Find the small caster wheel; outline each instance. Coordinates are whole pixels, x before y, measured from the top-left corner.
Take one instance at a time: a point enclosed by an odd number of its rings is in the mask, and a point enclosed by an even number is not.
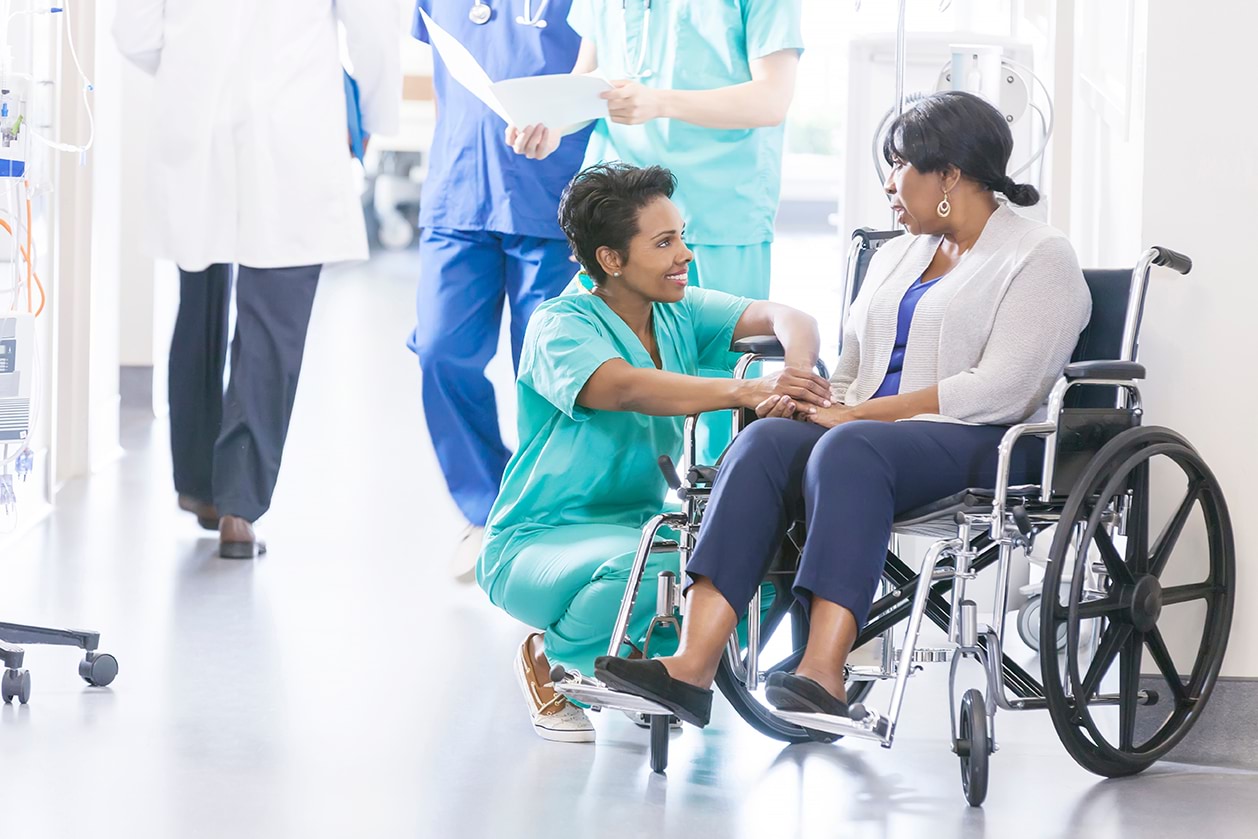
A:
[[[990,744],[986,706],[982,693],[977,689],[969,689],[962,698],[958,722],[959,728],[956,750],[960,760],[963,790],[968,803],[975,807],[981,806],[987,794]]]
[[[30,696],[31,686],[31,677],[28,671],[24,670],[6,669],[0,680],[0,699],[7,704],[16,698],[23,705],[27,704]]]
[[[1019,635],[1024,642],[1036,652],[1040,652],[1040,635],[1042,596],[1036,595],[1027,599],[1018,610],[1017,621]],[[1058,652],[1064,651],[1067,641],[1067,631],[1066,624],[1062,623],[1058,628],[1056,648]]]
[[[670,719],[668,715],[657,715],[650,716],[650,762],[651,770],[656,773],[665,773],[668,761]]]
[[[115,678],[118,672],[118,664],[116,658],[111,655],[94,653],[89,652],[79,664],[79,675],[90,685],[100,687],[108,686]]]

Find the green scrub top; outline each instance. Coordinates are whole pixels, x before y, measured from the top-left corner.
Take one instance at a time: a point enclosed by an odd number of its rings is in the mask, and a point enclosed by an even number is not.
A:
[[[645,0],[622,0],[574,0],[568,18],[569,26],[597,47],[599,73],[609,80],[633,79],[644,37],[646,45],[643,66],[651,75],[637,80],[647,86],[663,89],[704,90],[751,82],[750,61],[787,49],[803,50],[799,0],[652,0],[648,27],[644,26]],[[589,142],[585,166],[619,159],[636,166],[663,165],[676,173],[680,186],[673,197],[687,223],[687,243],[706,245],[746,245],[772,241],[775,215],[779,203],[784,126],[729,130],[708,129],[676,120],[658,119],[636,126],[621,125],[599,119]]]
[[[639,368],[654,368],[654,361],[635,333],[601,298],[590,292],[592,281],[581,273],[561,295],[537,306],[526,330],[517,381],[519,448],[506,467],[499,495],[489,515],[484,547],[477,568],[478,581],[485,589],[522,547],[539,534],[569,525],[606,524],[640,527],[664,509],[667,486],[656,460],[665,453],[677,460],[682,447],[683,416],[656,417],[637,413],[592,410],[577,405],[576,398],[593,373],[606,361],[620,358]],[[729,351],[737,321],[753,300],[691,286],[679,303],[654,303],[652,318],[664,371],[697,376],[699,368],[728,367],[738,357]]]

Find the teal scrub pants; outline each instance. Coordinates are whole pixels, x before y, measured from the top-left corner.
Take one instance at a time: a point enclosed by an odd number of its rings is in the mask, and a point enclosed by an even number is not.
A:
[[[731,246],[691,245],[695,257],[691,269],[691,283],[706,289],[712,289],[757,300],[767,300],[769,295],[771,268],[771,243]],[[714,465],[732,440],[732,417],[730,412],[724,411],[705,415],[700,420],[697,430],[697,463]],[[700,370],[701,374],[710,377],[729,377],[727,372],[716,370]]]
[[[545,651],[549,662],[592,676],[594,658],[606,655],[642,532],[639,528],[611,525],[592,524],[557,527],[534,538],[484,586],[492,603],[525,624],[544,630]],[[664,571],[679,572],[679,556],[675,553],[651,554],[629,622],[628,636],[641,649],[656,607],[657,576]],[[649,653],[653,658],[674,653],[679,639],[671,631],[653,634]],[[773,605],[772,586],[762,586],[762,615]],[[738,628],[739,637],[745,637],[745,617]],[[669,531],[660,531],[659,538],[669,538]]]
[[[594,659],[606,654],[642,532],[638,527],[592,524],[561,526],[535,537],[486,585],[491,601],[521,622],[545,631],[545,648],[548,661],[592,676]],[[652,617],[656,614],[656,581],[661,571],[679,572],[679,556],[675,553],[650,555],[641,590],[630,619],[628,635],[640,647]],[[676,649],[676,638],[663,636],[667,644],[657,645],[653,635],[651,656],[668,655]]]

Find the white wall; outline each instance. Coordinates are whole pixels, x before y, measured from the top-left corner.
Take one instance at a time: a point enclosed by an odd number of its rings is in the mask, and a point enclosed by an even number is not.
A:
[[[1258,273],[1255,269],[1258,184],[1258,116],[1249,100],[1253,76],[1253,32],[1258,30],[1258,5],[1229,2],[1226,13],[1204,14],[1199,5],[1154,0],[1148,4],[1147,81],[1143,134],[1141,237],[1144,243],[1166,245],[1193,257],[1195,269],[1185,278],[1165,270],[1156,270],[1147,305],[1141,357],[1152,372],[1145,393],[1149,423],[1169,426],[1188,436],[1218,476],[1230,507],[1236,538],[1239,591],[1224,675],[1258,677],[1258,579],[1251,560],[1258,545],[1258,494],[1257,377],[1254,368],[1258,337]]]

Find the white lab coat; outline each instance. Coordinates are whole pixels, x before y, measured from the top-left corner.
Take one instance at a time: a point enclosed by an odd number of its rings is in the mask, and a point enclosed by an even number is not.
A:
[[[349,56],[361,95],[364,126],[369,132],[396,132],[401,93],[399,6],[396,0],[119,0],[113,35],[124,56],[155,77],[154,114],[147,174],[155,254],[191,271],[216,263],[235,263],[257,268],[289,267],[367,258],[367,245],[360,200],[355,192],[348,137],[337,20],[344,23]]]

